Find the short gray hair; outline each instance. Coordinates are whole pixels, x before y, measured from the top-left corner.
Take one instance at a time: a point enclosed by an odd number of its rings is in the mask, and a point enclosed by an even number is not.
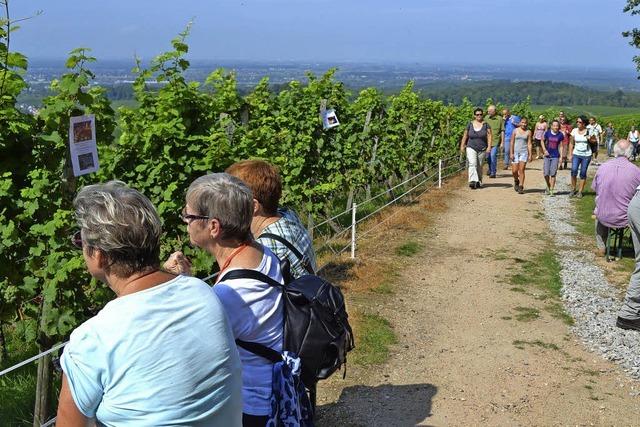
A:
[[[630,160],[633,157],[634,147],[629,141],[625,139],[620,139],[614,146],[613,150],[615,157],[621,157],[623,156]]]
[[[238,178],[226,173],[213,173],[198,178],[189,186],[186,197],[187,202],[197,215],[201,215],[219,220],[222,231],[221,239],[237,239],[244,242],[251,240],[251,223],[253,215],[253,196],[249,187]]]
[[[103,184],[89,185],[82,188],[74,199],[75,214],[81,230],[83,244],[90,250],[97,249],[104,253],[109,260],[110,268],[118,277],[128,277],[149,267],[159,267],[160,238],[162,233],[161,221],[152,203],[146,197],[136,190],[128,187],[121,181],[110,181]]]

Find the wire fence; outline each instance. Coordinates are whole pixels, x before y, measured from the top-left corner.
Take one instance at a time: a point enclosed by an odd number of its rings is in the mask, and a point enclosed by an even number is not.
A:
[[[347,236],[351,232],[350,242],[340,249],[332,250],[333,254],[324,265],[318,268],[318,272],[322,271],[333,261],[343,254],[347,249],[351,248],[351,256],[355,257],[356,242],[362,239],[387,222],[401,210],[396,211],[371,227],[357,235],[357,226],[368,220],[386,208],[396,203],[422,186],[431,182],[432,185],[426,185],[425,189],[418,196],[433,188],[435,183],[441,188],[444,179],[460,172],[464,168],[457,160],[459,156],[454,156],[438,161],[438,170],[428,176],[426,169],[383,191],[359,203],[353,203],[352,207],[329,218],[315,225],[312,230],[320,231],[320,227],[328,224],[346,214],[352,214],[351,224],[347,227],[326,238],[322,245],[316,249],[318,253],[327,248],[332,248],[332,244]],[[362,218],[357,218],[357,208],[370,203],[386,195],[392,195],[393,191],[415,180],[421,176],[425,176],[422,180],[398,196],[378,207],[373,211],[366,214]],[[1,371],[0,377],[10,373],[43,357],[62,349],[70,341],[67,341],[56,345],[49,349]],[[43,427],[48,427],[54,425],[56,421],[55,417],[40,425]],[[217,278],[218,272],[201,279],[207,281]],[[449,164],[453,161],[453,165]]]

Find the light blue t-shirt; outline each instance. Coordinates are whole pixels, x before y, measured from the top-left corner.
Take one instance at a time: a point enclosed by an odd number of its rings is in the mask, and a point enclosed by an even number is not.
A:
[[[87,417],[97,417],[98,425],[113,426],[242,426],[241,365],[230,327],[221,303],[207,284],[194,277],[179,276],[163,284],[118,298],[110,302],[95,316],[74,330],[61,358],[61,364],[77,407]]]

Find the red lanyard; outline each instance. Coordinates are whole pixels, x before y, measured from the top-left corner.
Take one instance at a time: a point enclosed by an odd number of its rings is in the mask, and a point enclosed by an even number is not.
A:
[[[220,280],[225,269],[227,269],[233,258],[241,252],[248,247],[248,244],[244,243],[233,251],[229,256],[220,270],[217,281],[216,282]]]

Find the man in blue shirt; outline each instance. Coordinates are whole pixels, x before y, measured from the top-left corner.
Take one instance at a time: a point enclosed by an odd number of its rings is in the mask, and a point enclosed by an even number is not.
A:
[[[504,127],[504,142],[503,146],[504,160],[504,169],[507,170],[510,168],[510,146],[511,136],[513,132],[519,125],[521,118],[516,115],[512,115],[509,108],[503,109]]]

